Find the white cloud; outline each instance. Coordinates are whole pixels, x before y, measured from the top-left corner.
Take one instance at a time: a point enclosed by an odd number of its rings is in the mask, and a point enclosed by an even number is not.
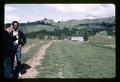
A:
[[[12,12],[16,10],[17,9],[9,5],[5,5],[5,12]]]
[[[15,12],[16,10],[17,12],[16,8],[9,4],[6,4],[5,7],[5,23],[10,23],[14,20],[20,20],[20,18],[18,16],[14,14]]]
[[[37,20],[42,19],[46,17],[57,21],[60,20],[78,19],[92,19],[96,18],[105,17],[115,16],[115,5],[113,4],[23,4],[25,5],[21,4],[22,5],[18,4],[6,4],[5,7],[5,23],[11,22],[10,23],[14,20],[18,20],[20,22],[34,21]],[[50,12],[51,11],[53,12]]]
[[[20,17],[13,15],[7,15],[9,16],[5,16],[5,23],[10,23],[15,20],[18,21],[20,21]]]
[[[115,16],[115,6],[112,4],[49,4],[46,6],[52,7],[50,8],[55,8],[57,10],[67,14],[73,13],[76,14],[77,13],[78,14],[87,16],[88,18],[97,17],[102,17]]]

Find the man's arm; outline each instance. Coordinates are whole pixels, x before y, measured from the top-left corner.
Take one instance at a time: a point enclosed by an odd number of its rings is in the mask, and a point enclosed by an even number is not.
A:
[[[25,34],[21,31],[20,30],[21,38],[22,40],[21,45],[24,46],[26,42],[26,38]]]

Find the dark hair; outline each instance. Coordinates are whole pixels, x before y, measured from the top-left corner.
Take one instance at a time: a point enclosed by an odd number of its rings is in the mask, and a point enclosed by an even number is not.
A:
[[[17,22],[19,21],[14,21],[13,20],[12,25],[14,25],[14,23],[20,24]]]
[[[11,24],[6,24],[5,28],[10,28]]]

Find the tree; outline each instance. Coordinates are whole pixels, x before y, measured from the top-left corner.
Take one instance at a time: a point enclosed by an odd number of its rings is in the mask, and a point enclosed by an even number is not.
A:
[[[47,18],[44,18],[44,20],[47,20]]]
[[[61,36],[62,32],[61,29],[54,29],[54,35],[57,36]]]
[[[88,33],[86,29],[82,30],[84,31],[84,40],[87,41],[88,39],[88,35],[89,37]]]
[[[76,34],[76,29],[75,28],[71,28],[70,35],[73,36]]]
[[[31,23],[29,22],[28,20],[27,24]]]
[[[63,35],[66,36],[70,36],[70,32],[69,28],[65,28],[65,26],[62,30]]]
[[[43,39],[45,38],[45,34],[41,33],[40,33],[36,35],[36,38]]]
[[[57,23],[61,23],[59,20]]]

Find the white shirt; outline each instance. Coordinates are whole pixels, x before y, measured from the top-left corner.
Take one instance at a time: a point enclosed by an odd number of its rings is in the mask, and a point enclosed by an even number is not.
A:
[[[13,36],[16,36],[17,40],[14,42],[18,44],[18,30],[15,31],[13,31]]]

